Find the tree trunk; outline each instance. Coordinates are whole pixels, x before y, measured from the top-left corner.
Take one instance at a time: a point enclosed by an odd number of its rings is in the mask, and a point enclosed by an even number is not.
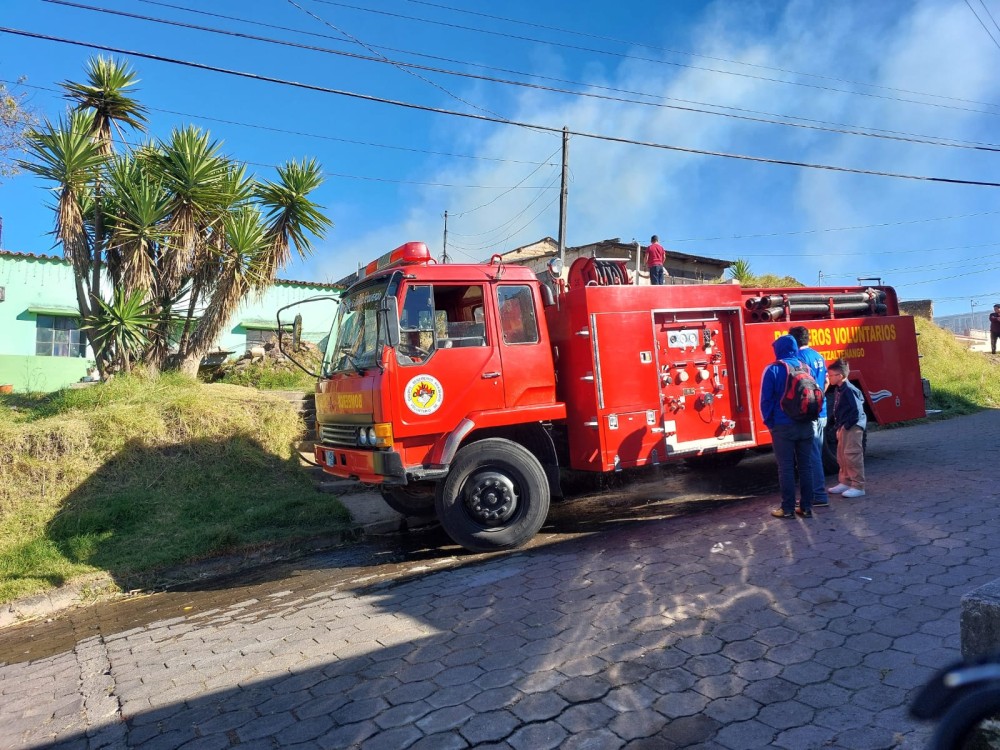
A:
[[[194,352],[185,355],[178,360],[177,367],[178,371],[192,378],[196,379],[202,354]]]

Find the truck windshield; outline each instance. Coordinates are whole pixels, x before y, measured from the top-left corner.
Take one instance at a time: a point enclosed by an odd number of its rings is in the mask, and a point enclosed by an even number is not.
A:
[[[385,324],[379,325],[380,307],[387,294],[389,280],[383,279],[378,282],[349,292],[341,298],[339,310],[331,329],[324,361],[324,377],[343,371],[354,371],[361,372],[376,365],[386,343]]]

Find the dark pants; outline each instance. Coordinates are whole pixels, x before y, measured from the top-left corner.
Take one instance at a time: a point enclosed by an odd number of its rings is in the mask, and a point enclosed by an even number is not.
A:
[[[653,285],[664,285],[665,279],[664,267],[661,265],[653,265],[649,266],[650,282]]]
[[[812,459],[814,434],[812,422],[794,422],[796,423],[775,425],[771,430],[773,449],[777,461],[782,510],[786,513],[794,513],[796,502],[796,467],[798,471],[800,498],[800,505],[803,511],[811,511],[815,478]]]
[[[995,333],[991,331],[990,337],[991,341],[991,352],[996,355],[996,347],[998,338],[1000,338],[1000,333]]]

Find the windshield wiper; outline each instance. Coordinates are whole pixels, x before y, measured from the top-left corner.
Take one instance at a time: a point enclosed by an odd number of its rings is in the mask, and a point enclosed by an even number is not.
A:
[[[353,353],[349,352],[349,346],[342,346],[339,350],[359,375],[364,375],[365,368],[360,367]]]

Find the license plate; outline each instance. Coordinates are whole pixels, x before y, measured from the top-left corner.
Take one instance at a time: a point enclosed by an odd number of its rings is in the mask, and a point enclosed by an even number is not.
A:
[[[325,457],[326,465],[330,467],[336,466],[336,454],[332,451],[325,451]]]

